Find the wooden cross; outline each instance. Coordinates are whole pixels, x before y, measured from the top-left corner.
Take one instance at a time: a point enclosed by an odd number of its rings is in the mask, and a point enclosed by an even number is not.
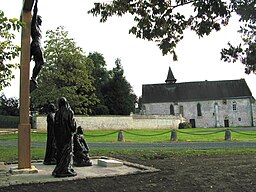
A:
[[[21,41],[21,46],[20,69],[20,121],[18,129],[18,169],[27,169],[31,168],[31,131],[29,111],[30,105],[30,45],[31,25],[31,21],[32,17],[31,12],[34,2],[34,0],[23,0],[23,5],[21,13],[21,19],[26,25],[22,28]]]

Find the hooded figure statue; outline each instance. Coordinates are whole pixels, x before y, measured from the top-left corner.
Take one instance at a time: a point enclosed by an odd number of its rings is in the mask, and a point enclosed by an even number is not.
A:
[[[56,151],[57,153],[55,137],[54,132],[54,128],[55,122],[54,124],[55,110],[56,112],[54,104],[50,104],[49,107],[49,112],[47,116],[47,138],[46,151],[44,161],[43,163],[46,165],[55,165],[56,163]]]
[[[72,147],[72,135],[76,130],[76,123],[74,118],[74,114],[68,103],[67,99],[65,97],[61,97],[59,100],[59,108],[55,115],[54,135],[55,135],[57,150],[57,159],[56,166],[52,174],[53,176],[58,177],[65,177],[76,176],[77,174],[74,170],[71,165]]]

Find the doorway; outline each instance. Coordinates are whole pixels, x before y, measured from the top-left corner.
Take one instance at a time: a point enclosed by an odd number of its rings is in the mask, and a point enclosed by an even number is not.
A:
[[[230,120],[226,119],[224,121],[224,127],[229,127],[229,121]]]
[[[195,119],[191,119],[189,120],[192,127],[192,128],[196,128]]]

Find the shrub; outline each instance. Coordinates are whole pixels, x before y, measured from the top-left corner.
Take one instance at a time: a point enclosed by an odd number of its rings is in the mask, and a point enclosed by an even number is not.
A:
[[[179,129],[181,129],[192,128],[192,127],[191,123],[187,122],[181,122],[183,123],[179,123]]]

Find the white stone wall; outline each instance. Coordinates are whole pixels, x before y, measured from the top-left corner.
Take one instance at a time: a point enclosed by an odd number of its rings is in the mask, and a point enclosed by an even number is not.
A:
[[[253,112],[253,125],[256,126],[256,103],[254,102],[252,106]]]
[[[252,126],[252,121],[256,122],[255,121],[256,109],[255,105],[252,106],[251,102],[249,98],[244,99],[234,99],[226,100],[198,101],[189,102],[167,103],[158,103],[144,104],[145,109],[144,113],[148,115],[156,114],[165,115],[170,114],[170,105],[173,104],[174,108],[175,115],[179,115],[180,111],[180,106],[183,106],[183,112],[184,118],[188,121],[191,119],[195,119],[195,127],[213,127],[217,126],[220,127],[224,127],[224,121],[225,119],[229,121],[229,127],[238,126]],[[197,105],[199,102],[201,106],[202,116],[198,116],[197,111]],[[233,109],[233,102],[235,101],[237,105],[237,109],[235,112]],[[217,112],[214,107],[217,103]],[[255,127],[255,122],[254,124]]]
[[[78,125],[87,130],[116,130],[139,129],[170,129],[174,128],[174,129],[178,128],[179,123],[185,121],[185,119],[179,116],[178,117],[169,115],[132,115],[130,116],[95,116],[91,117],[85,116],[75,116]],[[38,116],[37,119],[37,128],[40,129],[47,129],[46,116]]]

